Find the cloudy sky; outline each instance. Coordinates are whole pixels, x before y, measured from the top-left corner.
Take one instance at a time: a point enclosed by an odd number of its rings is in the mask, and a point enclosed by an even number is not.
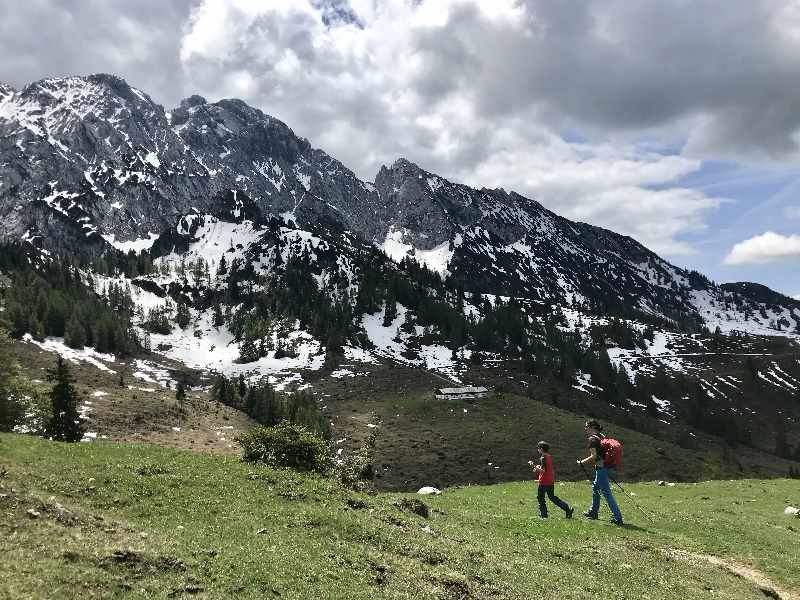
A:
[[[0,29],[0,80],[17,87],[48,76],[113,71],[169,108],[194,92],[213,100],[237,96],[280,119],[371,181],[380,166],[403,156],[447,178],[476,186],[501,187],[531,196],[562,215],[629,234],[677,264],[701,270],[717,281],[754,280],[791,295],[800,295],[800,0],[569,0],[170,0],[30,0],[5,3]]]

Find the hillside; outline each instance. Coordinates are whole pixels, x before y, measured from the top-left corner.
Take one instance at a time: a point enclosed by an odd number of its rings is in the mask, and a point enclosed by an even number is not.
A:
[[[212,425],[204,417],[190,427],[223,427],[209,388],[219,376],[267,383],[280,392],[309,390],[347,452],[357,445],[374,418],[385,423],[379,442],[385,487],[398,490],[434,477],[445,484],[520,478],[518,458],[529,450],[550,405],[565,410],[564,441],[575,420],[591,413],[623,430],[648,435],[669,455],[708,455],[710,465],[677,470],[729,476],[785,474],[800,456],[800,304],[754,283],[718,285],[701,274],[675,266],[631,238],[556,215],[537,201],[502,189],[473,188],[441,177],[402,157],[365,181],[279,120],[237,99],[210,101],[194,95],[170,111],[114,74],[39,80],[18,90],[2,86],[0,109],[0,323],[20,344],[19,358],[26,358],[33,347],[57,352],[116,376],[143,374],[152,381],[89,402],[117,404],[97,433],[128,441],[133,432],[181,445],[194,439],[157,406],[180,381],[190,386],[199,408],[214,405]],[[491,386],[491,398],[472,407],[432,403],[435,387],[465,383]],[[111,393],[112,375],[98,388],[86,376],[81,381],[85,394]],[[214,447],[221,431],[211,430],[200,445]],[[157,405],[132,423],[139,403]],[[632,477],[649,473],[632,462]],[[238,428],[253,422],[238,412]]]
[[[371,433],[376,433],[375,485],[380,490],[407,491],[426,485],[441,487],[522,480],[529,476],[528,462],[539,439],[547,439],[562,463],[561,480],[582,480],[586,475],[571,460],[586,453],[582,427],[587,414],[602,417],[608,431],[625,442],[626,458],[622,474],[627,481],[662,479],[687,482],[721,478],[783,478],[800,465],[752,445],[732,448],[721,438],[651,419],[631,421],[629,416],[599,403],[579,403],[584,394],[564,395],[558,382],[536,382],[532,389],[502,391],[476,401],[436,401],[432,391],[443,382],[429,372],[399,364],[340,365],[304,374],[330,427],[336,448],[349,456]],[[81,399],[79,407],[88,442],[141,442],[219,454],[238,454],[234,436],[258,424],[243,412],[216,401],[208,388],[209,378],[201,371],[187,370],[183,364],[153,354],[124,360],[87,351],[77,352],[51,341],[43,344],[30,340],[13,343],[13,352],[21,364],[23,377],[35,384],[46,404],[46,370],[52,368],[58,352],[68,357]],[[484,371],[481,380],[491,385],[514,380],[517,373]],[[178,379],[191,386],[185,406],[180,410],[174,398]],[[359,369],[354,376],[331,376],[349,369]]]
[[[424,497],[428,518],[413,513],[410,495],[363,495],[346,491],[330,480],[244,464],[237,459],[184,452],[144,445],[92,444],[65,445],[24,436],[0,434],[0,526],[5,542],[0,550],[0,596],[18,598],[69,597],[262,597],[391,598],[579,598],[594,597],[671,599],[677,597],[772,598],[797,599],[800,586],[795,557],[788,549],[796,545],[798,524],[782,514],[786,504],[798,504],[796,484],[785,480],[716,482],[659,487],[653,482],[625,486],[653,520],[644,517],[625,496],[621,500],[629,526],[619,529],[601,521],[536,519],[530,482],[448,489],[439,497]],[[558,494],[579,507],[589,501],[588,483],[559,484]]]

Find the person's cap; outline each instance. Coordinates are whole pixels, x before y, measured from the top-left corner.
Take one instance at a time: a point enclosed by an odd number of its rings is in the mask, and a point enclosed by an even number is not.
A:
[[[597,420],[591,419],[592,420],[587,420],[585,423],[585,427],[587,427],[595,429],[599,431],[603,428],[602,427]]]
[[[540,441],[537,445],[537,448],[540,448],[543,449],[546,453],[549,449],[549,445],[548,443],[544,441]]]

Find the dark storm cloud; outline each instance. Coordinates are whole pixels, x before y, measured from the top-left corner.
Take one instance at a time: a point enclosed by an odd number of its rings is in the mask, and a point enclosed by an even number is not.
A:
[[[179,50],[182,31],[187,22],[192,4],[199,0],[87,0],[26,0],[4,2],[0,26],[0,79],[16,87],[47,77],[107,72],[118,74],[159,100],[173,102],[183,94]]]
[[[795,84],[800,71],[800,10],[793,9],[796,3],[769,0],[720,3],[708,0],[570,2],[528,0],[523,3],[522,23],[489,23],[469,6],[456,10],[440,35],[428,33],[424,38],[426,55],[438,58],[447,81],[467,81],[464,92],[474,95],[480,114],[500,116],[519,113],[534,108],[565,127],[587,127],[602,135],[673,126],[683,119],[700,119],[699,129],[684,132],[693,150],[707,154],[748,155],[783,159],[798,152],[796,135],[800,126],[800,88]],[[434,101],[440,93],[453,91],[423,84],[419,89]]]
[[[797,153],[797,133],[800,128],[800,88],[795,83],[800,70],[800,13],[791,2],[774,0],[747,1],[686,0],[630,2],[626,0],[552,2],[548,0],[520,0],[517,20],[491,20],[478,2],[452,2],[445,25],[415,27],[402,51],[420,57],[422,66],[405,84],[429,106],[458,94],[474,103],[477,112],[488,118],[535,114],[558,129],[584,128],[599,137],[681,125],[689,151],[705,154],[746,155],[782,159]],[[34,0],[7,4],[0,25],[0,50],[6,58],[0,66],[0,79],[18,86],[46,76],[108,71],[118,73],[168,105],[219,76],[219,64],[249,70],[259,79],[274,71],[276,53],[263,53],[264,44],[290,49],[307,69],[363,77],[356,69],[387,68],[380,64],[356,63],[315,49],[312,38],[317,20],[332,28],[352,24],[362,29],[371,25],[347,0],[310,0],[316,12],[283,10],[280,16],[267,11],[253,19],[242,7],[230,9],[228,18],[248,21],[234,54],[203,64],[194,58],[187,81],[179,52],[193,6],[201,0],[87,0]],[[358,107],[343,117],[362,118]],[[281,86],[287,83],[273,78],[269,84]],[[375,92],[365,84],[364,95]]]

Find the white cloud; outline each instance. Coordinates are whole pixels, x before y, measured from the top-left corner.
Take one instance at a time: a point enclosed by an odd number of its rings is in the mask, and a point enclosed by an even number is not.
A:
[[[727,265],[760,264],[772,262],[791,257],[800,257],[800,235],[792,235],[786,236],[770,231],[735,244],[723,263]]]
[[[463,179],[476,186],[502,187],[515,190],[536,199],[565,217],[604,227],[633,237],[657,252],[673,255],[693,253],[691,247],[677,238],[683,233],[704,231],[704,215],[726,200],[719,198],[711,198],[696,190],[668,186],[672,182],[701,168],[699,162],[676,156],[663,156],[632,146],[604,144],[581,144],[569,143],[554,135],[540,134],[538,144],[527,143],[517,129],[511,126],[496,135],[488,157],[471,173],[460,173]]]
[[[445,0],[419,3],[402,0],[358,0],[349,4],[360,20],[327,26],[320,17],[319,3],[302,0],[295,2],[231,0],[206,0],[195,9],[182,41],[180,55],[185,76],[204,97],[217,98],[234,94],[276,116],[353,169],[361,177],[371,181],[380,166],[403,156],[429,170],[476,187],[502,187],[530,196],[563,215],[629,234],[658,252],[683,255],[692,251],[681,235],[704,230],[704,215],[722,200],[673,185],[676,180],[701,168],[701,161],[657,153],[638,143],[600,137],[598,141],[565,141],[561,133],[564,117],[553,112],[553,101],[542,91],[520,90],[520,105],[510,106],[511,93],[542,66],[532,63],[530,40],[532,8],[514,0]]]

